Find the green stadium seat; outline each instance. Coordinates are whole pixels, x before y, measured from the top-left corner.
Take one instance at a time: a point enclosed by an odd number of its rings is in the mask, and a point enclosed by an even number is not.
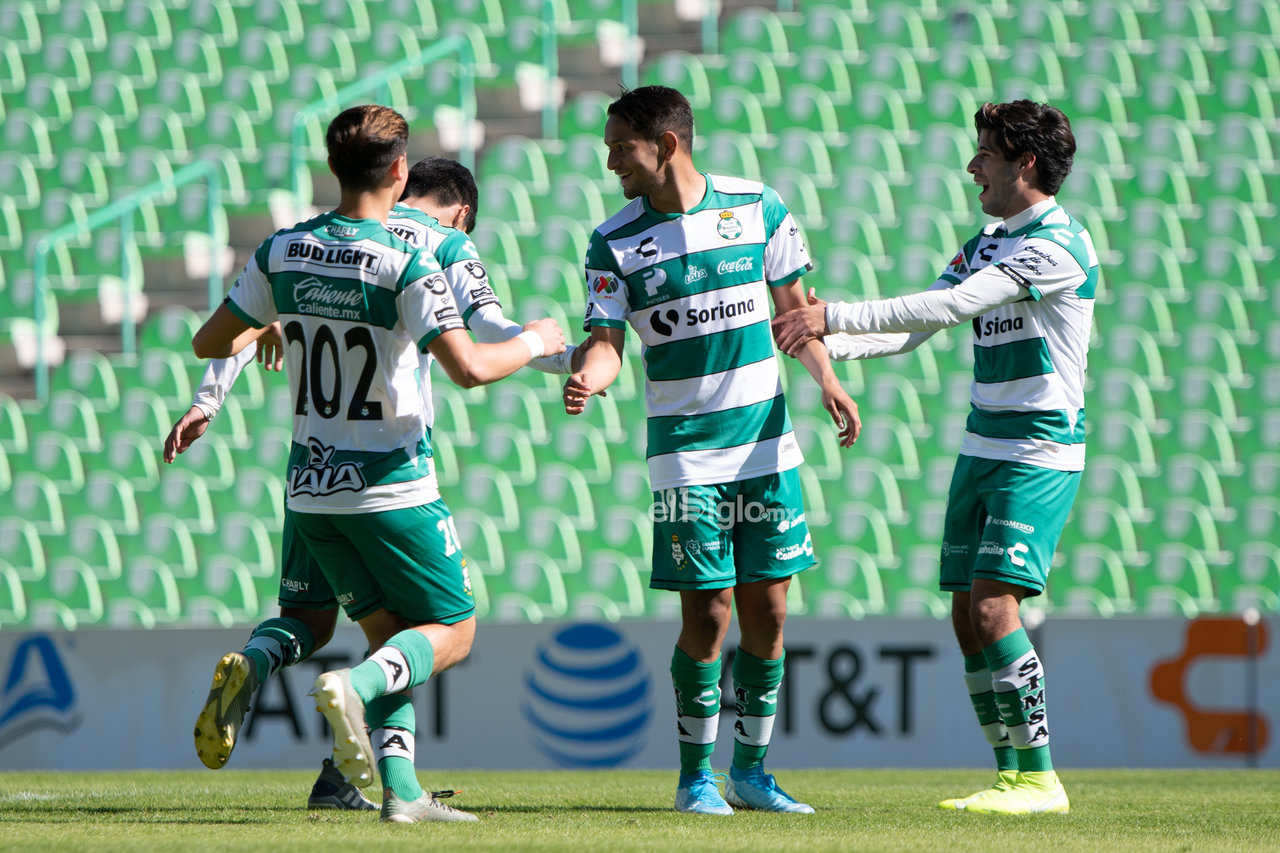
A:
[[[797,54],[795,64],[785,68],[788,98],[804,83],[823,93],[834,103],[846,104],[852,99],[853,91],[852,79],[845,55],[835,48],[821,45],[805,47]]]
[[[506,573],[485,576],[491,599],[491,612],[500,620],[538,622],[562,618],[568,613],[568,598],[563,577],[555,563],[544,559],[536,551],[526,551],[513,555]]]
[[[93,625],[102,621],[105,615],[105,609],[100,583],[92,568],[77,557],[62,557],[51,566],[49,578],[48,593],[58,606],[51,609],[56,613],[55,622],[69,629]],[[43,609],[39,603],[33,603],[33,609]],[[44,599],[45,608],[49,606],[49,599]]]
[[[0,623],[10,628],[25,625],[28,615],[26,595],[19,573],[10,565],[0,559]]]
[[[4,127],[4,142],[7,149],[11,152],[23,155],[28,158],[33,166],[46,167],[54,165],[52,145],[48,123],[40,114],[30,109],[20,108],[9,111],[5,118]]]
[[[531,194],[542,195],[549,190],[550,181],[546,158],[539,143],[531,138],[519,136],[507,136],[498,142],[485,148],[477,170],[482,182],[489,177],[503,176],[522,183]],[[596,145],[604,146],[597,138]]]
[[[453,510],[453,516],[459,539],[474,581],[476,575],[500,574],[506,570],[506,555],[501,534],[492,517],[483,511],[466,506],[460,506]]]
[[[44,412],[44,421],[48,428],[58,432],[76,445],[77,449],[89,452],[96,452],[102,448],[102,435],[92,403],[79,391],[65,390],[51,394]]]
[[[856,61],[860,56],[860,45],[854,14],[847,4],[816,3],[806,4],[803,16],[779,16],[784,32],[786,43],[803,58],[805,53],[819,48],[835,52],[842,62]]]
[[[579,619],[599,618],[611,621],[646,616],[646,569],[635,556],[606,549],[592,552],[588,557],[588,564],[578,573],[565,576],[570,612]]]
[[[40,51],[44,41],[36,4],[30,0],[18,0],[0,5],[0,31],[6,32],[6,39],[12,42],[15,48],[24,54],[30,54]]]
[[[878,615],[888,613],[888,605],[876,561],[863,550],[857,547],[839,546],[821,551],[819,565],[799,575],[810,602],[810,610],[814,615],[824,618],[849,618],[858,619],[868,615]]]
[[[47,576],[47,561],[41,536],[39,522],[25,517],[0,517],[0,559],[13,568],[21,581],[41,581]],[[14,508],[17,509],[18,492],[15,482],[8,493],[14,495]],[[38,487],[39,478],[29,478],[26,488]],[[29,500],[26,505],[32,505]]]
[[[859,43],[863,45],[891,45],[904,48],[913,55],[925,58],[930,55],[931,45],[923,16],[918,8],[902,3],[875,3],[873,16],[866,22],[856,21]]]
[[[678,90],[686,96],[695,112],[700,116],[713,104],[712,95],[706,63],[712,60],[683,51],[676,50],[663,52],[641,70],[641,81],[645,84],[661,84]],[[716,92],[717,99],[721,93]]]
[[[1259,541],[1245,543],[1239,548],[1240,558],[1234,573],[1229,572],[1218,575],[1220,596],[1226,609],[1236,613],[1242,613],[1251,606],[1264,613],[1280,611],[1280,549],[1272,542]]]
[[[1110,125],[1123,137],[1132,137],[1138,129],[1130,115],[1126,100],[1119,86],[1110,79],[1100,74],[1083,74],[1072,77],[1069,85],[1067,110],[1072,118],[1092,118]]]
[[[1101,616],[1108,617],[1132,613],[1135,609],[1124,559],[1114,551],[1104,546],[1084,542],[1066,552],[1064,564],[1053,568],[1048,578],[1046,594],[1055,611],[1061,615],[1076,616]]]
[[[901,617],[930,617],[936,619],[948,619],[951,611],[950,598],[937,590],[939,565],[938,544],[912,546],[906,557],[888,564],[876,558],[879,565],[881,582],[884,589],[889,614]]]
[[[485,463],[467,462],[462,473],[460,505],[481,510],[489,515],[500,532],[509,532],[517,529],[521,523],[520,507],[517,500],[515,488],[506,472],[499,468]]]
[[[499,0],[457,0],[451,4],[435,4],[436,17],[441,29],[447,29],[449,24],[460,21],[474,22],[485,36],[500,35],[505,31],[505,18],[502,6]]]
[[[73,440],[57,432],[41,431],[33,435],[27,455],[14,459],[14,470],[39,472],[49,479],[62,495],[73,494],[83,487],[85,482],[85,466],[79,449]]]
[[[754,7],[744,9],[721,21],[720,28],[719,50],[722,54],[733,56],[748,51],[755,51],[774,58],[786,58],[790,52],[787,40],[787,29],[778,13],[768,9]]]
[[[480,194],[479,205],[485,217],[493,217],[509,225],[517,235],[526,235],[536,233],[538,226],[538,222],[534,212],[534,204],[525,185],[518,181],[503,181],[495,173],[490,173],[489,177],[480,181]]]
[[[881,567],[901,565],[901,558],[895,547],[890,521],[881,505],[858,499],[853,490],[857,487],[852,478],[853,465],[846,465],[846,490],[840,503],[829,501],[836,508],[833,513],[837,528],[844,532],[845,540],[869,552]]]
[[[713,129],[700,133],[695,139],[695,149],[699,164],[709,172],[755,180],[762,180],[763,174],[756,149],[749,139],[731,129]]]
[[[768,177],[768,183],[777,193],[802,229],[804,236],[821,229],[826,225],[827,219],[816,183],[822,176],[814,177],[807,168],[789,166],[772,170]],[[781,162],[794,162],[784,158]]]
[[[0,191],[14,202],[19,211],[26,211],[39,207],[41,193],[37,165],[38,159],[16,151],[0,152]]]
[[[73,93],[78,94],[85,89],[73,89],[68,80],[48,73],[33,73],[27,80],[21,103],[23,107],[40,115],[48,125],[50,131],[55,133],[74,116]]]
[[[194,624],[220,625],[224,627],[257,622],[263,614],[263,605],[259,599],[253,575],[245,563],[235,556],[223,553],[204,561],[199,575],[194,579],[180,580],[177,584],[184,612]]]
[[[718,99],[721,91],[727,87],[738,87],[751,92],[764,109],[779,105],[782,101],[779,66],[786,74],[788,67],[784,65],[780,66],[775,58],[769,54],[751,49],[727,54],[727,61],[709,70],[709,81]]]
[[[565,139],[577,134],[591,135],[598,138],[602,136],[607,115],[606,111],[609,105],[615,100],[614,96],[598,90],[587,90],[569,96],[559,114],[559,129],[561,138]]]
[[[429,0],[381,0],[381,2],[369,3],[372,18],[396,21],[420,38],[434,37],[438,30],[438,20],[436,16],[434,4]]]
[[[1191,618],[1203,613],[1217,611],[1220,605],[1214,590],[1210,568],[1202,555],[1188,546],[1178,543],[1166,543],[1158,548],[1149,567],[1127,566],[1135,598],[1146,613],[1154,615],[1168,614]]]
[[[618,189],[618,179],[607,167],[607,151],[602,141],[602,128],[593,133],[577,133],[565,136],[562,145],[547,144],[546,150],[549,172],[557,176],[565,174],[580,174],[594,181],[604,194],[616,194]],[[699,146],[700,134],[695,140],[695,146]]]

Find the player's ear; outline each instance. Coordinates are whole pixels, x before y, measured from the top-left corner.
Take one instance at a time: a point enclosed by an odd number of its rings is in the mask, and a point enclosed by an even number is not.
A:
[[[680,145],[678,136],[672,131],[664,131],[659,140],[659,150],[662,156],[665,160],[669,160],[674,156]]]
[[[471,209],[470,205],[462,204],[457,209],[452,219],[451,226],[459,230],[467,231],[465,227]]]

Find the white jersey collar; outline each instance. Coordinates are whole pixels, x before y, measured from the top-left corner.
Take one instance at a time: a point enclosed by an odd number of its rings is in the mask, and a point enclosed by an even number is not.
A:
[[[1003,225],[1007,232],[1011,234],[1040,218],[1053,207],[1057,205],[1056,198],[1051,196],[1046,199],[1033,205],[1029,208],[1004,220]]]

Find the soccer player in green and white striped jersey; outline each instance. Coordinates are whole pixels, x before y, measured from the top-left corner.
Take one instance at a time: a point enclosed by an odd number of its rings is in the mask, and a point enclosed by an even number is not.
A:
[[[675,802],[678,811],[731,815],[731,806],[807,814],[813,809],[789,797],[763,769],[783,673],[783,628],[790,577],[815,564],[795,467],[803,462],[787,413],[768,324],[772,306],[781,311],[804,303],[799,279],[811,266],[794,220],[773,189],[757,182],[700,173],[692,162],[693,116],[688,100],[672,88],[649,86],[626,92],[609,107],[604,133],[609,165],[631,202],[592,233],[586,258],[588,343],[581,346],[565,394],[566,412],[581,414],[590,395],[603,392],[619,373],[627,324],[640,336],[646,375],[649,469],[654,498],[655,546],[651,586],[681,594],[682,627],[672,659],[681,770]],[[732,764],[723,798],[710,769],[720,710],[721,651],[735,602],[742,635],[732,668],[738,715]],[[825,349],[815,342],[798,355],[822,389],[823,403],[849,447],[860,428],[856,407],[834,377]]]
[[[293,410],[293,441],[286,495],[296,528],[347,613],[365,632],[372,655],[356,668],[321,674],[312,693],[333,730],[335,763],[346,779],[361,787],[371,782],[374,757],[383,782],[383,821],[475,820],[421,791],[411,759],[415,715],[407,691],[467,657],[475,632],[474,602],[452,519],[439,494],[431,461],[430,435],[418,377],[420,351],[430,351],[453,381],[469,387],[499,380],[538,356],[563,351],[563,334],[550,319],[539,320],[511,340],[493,344],[472,343],[435,257],[386,230],[386,219],[407,180],[406,148],[408,129],[403,117],[386,107],[367,105],[344,110],[330,125],[325,139],[331,165],[343,192],[337,209],[269,237],[255,253],[224,302],[193,338],[193,350],[204,359],[233,356],[265,324],[282,321]],[[230,703],[239,691],[226,684]]]
[[[974,812],[1016,814],[1068,811],[1070,802],[1051,764],[1043,666],[1019,619],[1019,602],[1043,591],[1056,546],[1075,497],[1085,460],[1083,384],[1098,275],[1097,257],[1088,232],[1056,202],[1055,195],[1071,168],[1076,143],[1066,116],[1051,106],[1024,100],[983,106],[976,114],[977,154],[966,167],[982,189],[979,197],[984,213],[999,218],[963,245],[932,287],[923,292],[887,300],[826,304],[810,296],[809,304],[773,321],[779,347],[789,353],[823,335],[834,359],[878,357],[911,350],[940,329],[973,322],[975,362],[970,414],[949,494],[941,556],[941,588],[952,592],[954,628],[965,660],[965,681],[982,729],[994,749],[998,772],[996,785],[971,796],[943,801],[942,806]]]
[[[488,283],[488,275],[469,236],[477,218],[478,192],[472,172],[456,160],[432,156],[413,165],[401,199],[388,215],[387,228],[414,246],[425,246],[438,260],[464,321],[481,342],[502,341],[521,333],[521,326],[504,317],[500,303]],[[252,665],[252,676],[240,693],[246,702],[270,674],[308,658],[329,641],[337,622],[337,600],[318,566],[298,539],[290,509],[285,511],[279,615],[255,626],[243,652],[225,654],[214,672],[225,680],[231,671]],[[283,370],[283,361],[269,353],[264,361],[262,352],[275,349],[258,339],[232,358],[212,360],[188,410],[175,425],[165,442],[164,459],[170,463],[201,435],[218,411],[243,367],[257,355],[267,369]],[[205,765],[217,770],[226,764],[242,722],[242,715],[217,714],[223,696],[220,690],[202,710],[195,729],[197,753]],[[345,782],[327,758],[308,798],[307,808],[377,809],[357,788]],[[421,385],[428,426],[434,424],[429,353],[421,354]],[[571,346],[563,353],[531,360],[530,366],[548,372],[567,373]]]

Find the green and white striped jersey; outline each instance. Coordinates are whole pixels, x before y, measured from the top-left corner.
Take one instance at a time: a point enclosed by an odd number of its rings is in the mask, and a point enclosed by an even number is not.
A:
[[[361,513],[421,505],[439,498],[431,457],[428,417],[419,387],[419,355],[438,334],[464,325],[439,265],[430,252],[411,246],[375,220],[350,219],[330,212],[276,233],[261,244],[233,286],[225,302],[245,322],[257,327],[280,319],[286,344],[286,366],[294,407],[293,440],[287,487],[288,506],[298,512]]]
[[[435,256],[449,284],[464,323],[469,323],[473,313],[482,306],[501,303],[490,285],[487,271],[472,240],[465,232],[442,224],[434,217],[410,205],[397,203],[389,214],[386,228],[413,246],[424,246]]]
[[[1062,470],[1082,470],[1085,456],[1084,376],[1099,272],[1096,251],[1087,230],[1056,203],[1044,202],[1006,221],[990,224],[964,245],[939,278],[953,286],[986,267],[994,268],[1027,291],[1026,297],[973,318],[975,364],[969,417],[960,453],[984,458],[1012,460]]]
[[[656,213],[644,197],[635,200],[592,232],[585,261],[589,300],[583,326],[633,327],[640,337],[646,375],[649,469],[652,489],[732,482],[792,469],[803,462],[784,401],[770,327],[772,301],[768,287],[790,284],[811,267],[796,224],[775,191],[758,182],[706,174],[707,191],[702,201],[686,214]]]
[[[415,207],[398,202],[389,214],[387,228],[413,246],[427,248],[439,263],[464,323],[469,327],[472,316],[478,308],[488,305],[502,306],[489,282],[488,273],[473,242],[465,232],[442,224],[434,217]],[[420,352],[420,386],[429,428],[434,426],[434,401],[432,391],[431,365],[434,359],[427,351]]]

